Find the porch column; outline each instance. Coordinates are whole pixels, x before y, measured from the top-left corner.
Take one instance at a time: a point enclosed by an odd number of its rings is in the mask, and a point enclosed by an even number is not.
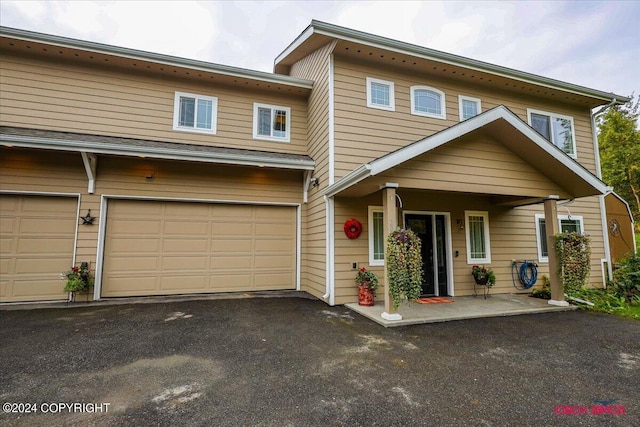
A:
[[[546,233],[548,256],[549,274],[551,285],[551,299],[547,302],[552,305],[563,306],[569,305],[564,299],[563,285],[561,277],[558,271],[558,267],[559,263],[555,248],[555,242],[554,235],[559,233],[559,228],[557,216],[557,198],[549,198],[544,201],[544,209]]]
[[[381,317],[387,320],[402,320],[402,316],[393,308],[393,303],[389,291],[389,279],[386,259],[387,257],[387,251],[386,238],[397,226],[398,222],[397,218],[396,199],[396,190],[400,185],[396,183],[387,183],[382,186],[383,204],[383,224],[384,246],[385,259],[384,270],[384,297],[385,307]]]

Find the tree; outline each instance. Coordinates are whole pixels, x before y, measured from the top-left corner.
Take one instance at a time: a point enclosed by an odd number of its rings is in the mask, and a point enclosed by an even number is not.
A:
[[[598,118],[598,125],[599,129],[598,140],[600,151],[602,173],[603,181],[614,188],[614,191],[627,201],[630,205],[637,229],[640,228],[640,131],[638,124],[640,97],[636,99],[632,96],[629,102],[621,106],[617,105],[610,108],[603,115]]]

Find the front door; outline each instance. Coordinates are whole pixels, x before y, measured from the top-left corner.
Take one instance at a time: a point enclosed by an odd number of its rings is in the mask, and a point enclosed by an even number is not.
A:
[[[423,278],[422,289],[422,296],[444,296],[448,295],[447,258],[446,242],[447,238],[446,233],[446,219],[445,215],[437,214],[410,214],[406,213],[404,217],[407,228],[412,230],[422,241]]]

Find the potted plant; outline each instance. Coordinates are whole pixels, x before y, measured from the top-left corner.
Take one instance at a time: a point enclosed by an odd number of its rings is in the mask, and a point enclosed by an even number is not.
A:
[[[379,282],[376,274],[370,271],[367,271],[365,267],[362,267],[358,272],[355,279],[356,284],[358,284],[359,293],[359,297],[358,301],[359,305],[368,306],[373,306]]]
[[[70,293],[70,301],[74,300],[75,294],[88,292],[91,285],[93,285],[93,275],[87,263],[83,262],[80,267],[76,266],[71,267],[71,269],[61,274],[61,279],[65,281],[64,291]]]
[[[496,278],[492,269],[478,266],[479,265],[472,265],[472,274],[474,278],[476,284],[484,286],[491,287],[495,284]]]

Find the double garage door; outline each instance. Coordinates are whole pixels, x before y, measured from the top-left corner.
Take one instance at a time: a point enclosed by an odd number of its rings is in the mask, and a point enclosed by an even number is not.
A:
[[[60,274],[71,267],[73,256],[77,218],[78,197],[10,195],[4,194],[0,196],[0,303],[17,302],[63,300],[67,298],[67,294],[63,292],[64,282],[60,280]]]
[[[296,289],[296,208],[291,206],[274,206],[175,202],[171,201],[119,200],[108,201],[101,297],[114,297],[286,289]]]

